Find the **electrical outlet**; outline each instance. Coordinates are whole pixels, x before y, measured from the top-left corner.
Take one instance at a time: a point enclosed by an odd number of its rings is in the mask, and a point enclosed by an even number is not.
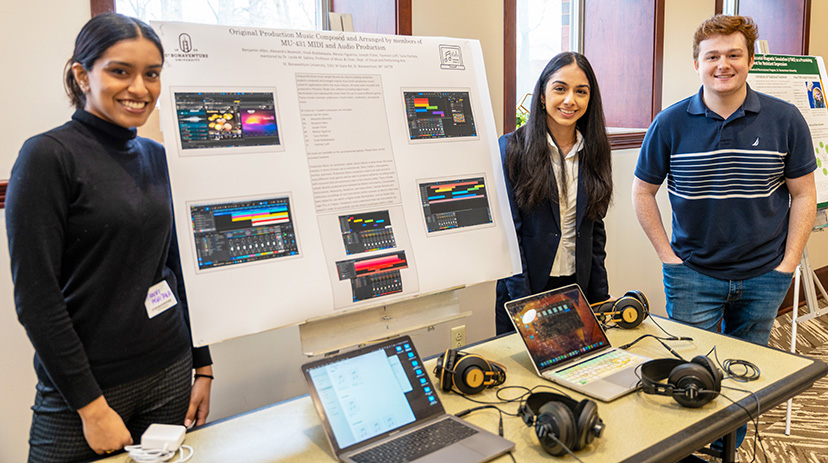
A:
[[[466,343],[466,338],[465,325],[460,325],[462,326],[457,326],[451,329],[451,343],[450,341],[451,348],[459,348],[463,347]]]

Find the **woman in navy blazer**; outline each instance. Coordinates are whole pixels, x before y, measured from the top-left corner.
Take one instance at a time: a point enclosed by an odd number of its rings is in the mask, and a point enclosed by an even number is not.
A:
[[[509,197],[522,263],[522,273],[497,282],[496,325],[498,335],[515,329],[503,307],[504,302],[577,282],[590,302],[599,302],[609,298],[605,256],[606,234],[603,221],[612,198],[611,154],[598,84],[590,64],[582,54],[565,52],[554,57],[543,70],[535,86],[530,113],[526,124],[515,131],[500,138],[499,143]]]

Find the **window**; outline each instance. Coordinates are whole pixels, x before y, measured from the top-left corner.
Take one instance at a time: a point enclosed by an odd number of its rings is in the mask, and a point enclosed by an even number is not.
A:
[[[526,96],[533,92],[534,86],[541,72],[551,58],[562,51],[577,49],[574,38],[578,35],[571,33],[571,10],[572,0],[529,0],[527,1],[518,1],[516,5],[516,38],[515,97],[518,104],[524,101],[523,106],[528,109],[530,104],[530,98]]]
[[[568,33],[570,50],[581,49],[589,58],[603,89],[613,89],[602,93],[608,126],[639,129],[621,133],[613,129],[610,138],[613,149],[639,147],[644,135],[641,129],[647,127],[661,106],[661,55],[663,35],[663,12],[665,0],[561,0],[561,37]],[[517,68],[518,31],[524,26],[517,24],[520,9],[527,0],[504,0],[504,132],[512,132],[515,126],[515,107],[521,100],[511,98],[519,92],[516,74],[512,70]],[[554,53],[550,49],[547,61]]]
[[[411,35],[411,0],[227,0],[223,3],[218,0],[90,0],[92,15],[117,11],[121,13],[134,15],[146,19],[169,20],[191,22],[201,22],[191,18],[195,16],[205,16],[211,19],[202,22],[241,25],[223,16],[223,12],[236,8],[240,10],[231,14],[243,18],[253,16],[251,25],[273,28],[304,29],[323,29],[326,22],[326,11],[338,13],[349,13],[354,16],[354,32],[362,32],[407,35]],[[256,3],[262,11],[279,12],[274,16],[265,16],[258,18],[248,12],[255,10],[251,3]],[[137,11],[152,10],[162,10],[162,15],[156,17],[144,16]],[[176,12],[184,4],[191,2],[201,6],[192,7],[188,6],[188,12]],[[174,7],[150,6],[151,4],[166,5],[178,5]],[[169,15],[163,12],[168,10],[173,12]],[[313,5],[313,14],[310,7],[305,5]],[[288,16],[283,15],[283,11],[288,12]]]
[[[138,18],[145,21],[158,20],[254,27],[304,29],[309,30],[322,28],[321,0],[115,0],[115,10],[120,13]]]
[[[727,0],[724,5],[724,14],[738,14],[752,17],[759,27],[759,39],[767,40],[770,53],[775,54],[808,55],[808,41],[810,34],[810,6],[811,0]]]

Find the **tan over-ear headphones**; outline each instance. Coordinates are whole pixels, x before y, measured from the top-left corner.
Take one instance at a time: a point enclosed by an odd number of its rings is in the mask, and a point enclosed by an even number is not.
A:
[[[463,394],[476,394],[489,387],[493,387],[503,384],[506,378],[505,366],[485,359],[479,355],[462,353],[454,349],[447,349],[444,354],[438,357],[434,372],[443,391],[451,391],[453,386]]]
[[[623,297],[616,299],[611,299],[590,305],[598,320],[603,326],[612,322],[623,328],[634,328],[642,323],[649,313],[649,304],[645,295],[641,291],[635,290],[627,292]]]

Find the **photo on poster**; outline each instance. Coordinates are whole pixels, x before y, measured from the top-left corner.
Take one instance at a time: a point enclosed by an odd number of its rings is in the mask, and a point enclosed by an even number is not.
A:
[[[438,232],[451,231],[473,227],[494,225],[486,188],[485,177],[481,175],[476,177],[460,178],[440,180],[422,180],[418,181],[424,221],[427,233],[431,235]]]
[[[199,272],[257,262],[270,261],[274,259],[300,255],[290,194],[275,194],[263,197],[191,202],[187,203],[192,226],[190,235],[195,249],[196,268]]]
[[[364,213],[350,214],[339,216],[339,222],[346,254],[349,255],[394,248],[396,243],[388,209]]]
[[[175,111],[175,128],[181,156],[224,154],[239,154],[284,151],[275,88],[182,88],[171,88]]]
[[[808,92],[809,104],[812,109],[826,108],[826,105],[824,92],[819,81],[812,82],[808,82],[806,85]]]
[[[463,140],[474,140],[478,138],[469,89],[403,89],[402,93],[410,143],[430,141]]]
[[[336,310],[352,308],[358,305],[370,305],[372,300],[386,296],[412,294],[419,291],[419,280],[403,206],[395,204],[380,208],[372,207],[338,211],[334,213],[317,215],[317,219]]]
[[[403,281],[399,270],[409,268],[404,250],[389,253],[355,258],[336,262],[337,272],[340,280],[349,280],[351,284],[352,298],[353,302],[357,302],[403,292]]]

